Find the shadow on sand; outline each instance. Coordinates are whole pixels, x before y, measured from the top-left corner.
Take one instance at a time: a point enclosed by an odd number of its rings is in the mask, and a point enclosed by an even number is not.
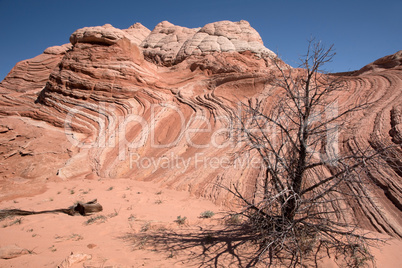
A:
[[[135,249],[147,249],[166,253],[167,258],[177,258],[180,263],[187,263],[193,267],[255,267],[256,263],[263,264],[259,259],[261,250],[252,243],[256,238],[243,226],[233,226],[220,230],[210,230],[190,229],[184,228],[177,232],[170,230],[165,230],[150,232],[129,233],[121,238],[127,242],[131,243]]]

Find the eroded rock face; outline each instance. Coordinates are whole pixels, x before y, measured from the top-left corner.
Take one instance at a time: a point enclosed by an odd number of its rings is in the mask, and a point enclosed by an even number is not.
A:
[[[81,178],[127,178],[158,182],[165,187],[189,191],[193,194],[207,197],[219,203],[227,203],[231,196],[218,185],[229,186],[234,184],[247,197],[260,189],[265,170],[261,167],[256,168],[235,160],[244,156],[231,138],[229,127],[238,109],[238,102],[263,98],[269,110],[275,73],[273,62],[290,69],[264,46],[258,33],[245,21],[235,22],[224,21],[209,24],[198,29],[190,29],[165,22],[158,24],[152,32],[138,23],[123,31],[110,25],[79,29],[71,35],[71,46],[51,47],[35,58],[18,63],[0,85],[0,165],[0,176],[6,180],[0,181],[0,200],[11,198],[25,189],[32,189],[32,183],[42,184],[46,180]],[[349,90],[340,92],[338,98],[344,104],[354,104],[363,97],[374,103],[368,111],[354,113],[349,119],[353,128],[345,129],[341,134],[344,153],[352,153],[360,148],[370,147],[378,150],[390,145],[397,145],[389,154],[398,161],[382,165],[370,171],[370,192],[372,199],[366,202],[351,202],[345,205],[351,206],[364,227],[371,228],[397,236],[402,236],[402,187],[400,155],[401,134],[402,70],[399,53],[379,60],[357,72],[343,78]]]
[[[261,38],[257,31],[251,27],[247,21],[234,22],[228,21],[222,21],[208,24],[201,28],[191,29],[174,25],[166,21],[157,25],[148,37],[143,41],[141,45],[144,49],[145,56],[157,63],[162,64],[174,64],[182,61],[191,56],[202,56],[214,53],[227,52],[240,52],[249,51],[259,56],[273,57],[276,55],[264,46]]]
[[[174,25],[166,21],[163,21],[157,25],[151,33],[141,44],[141,46],[144,50],[144,55],[153,61],[160,64],[174,64],[176,61],[177,55],[179,51],[185,42],[189,39],[196,33],[197,29],[191,29],[184,27]]]
[[[261,38],[257,31],[251,27],[247,21],[234,22],[228,21],[222,21],[220,22],[210,23],[201,28],[193,37],[185,42],[181,48],[177,56],[177,61],[181,61],[192,55],[205,55],[217,52],[240,52],[249,51],[259,56],[275,57],[275,54],[264,46]]]

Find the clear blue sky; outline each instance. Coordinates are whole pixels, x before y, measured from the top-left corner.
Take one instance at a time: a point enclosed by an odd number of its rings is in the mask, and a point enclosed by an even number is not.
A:
[[[274,0],[254,0],[242,1],[238,0],[170,1],[148,0],[135,1],[71,0],[0,0],[0,80],[2,80],[17,62],[41,54],[46,47],[68,43],[72,32],[79,28],[109,23],[118,28],[126,28],[138,21],[151,30],[161,21],[167,20],[174,24],[191,28],[200,27],[208,23],[223,20],[238,21],[242,19],[247,20],[260,34],[266,47],[278,53],[280,57],[292,66],[296,66],[299,58],[306,50],[307,39],[313,36],[327,44],[334,44],[337,54],[333,62],[327,65],[327,70],[334,72],[355,70],[383,56],[394,53],[402,49],[402,0]]]

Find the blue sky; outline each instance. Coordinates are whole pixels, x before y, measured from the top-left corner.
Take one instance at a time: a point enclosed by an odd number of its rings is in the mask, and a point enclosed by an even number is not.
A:
[[[109,23],[118,28],[126,28],[138,21],[151,30],[157,23],[166,20],[174,24],[191,28],[200,27],[208,23],[223,20],[238,21],[242,19],[247,20],[260,34],[266,47],[274,51],[290,65],[297,66],[299,57],[305,53],[308,38],[314,37],[328,46],[334,44],[337,54],[333,62],[327,65],[327,70],[334,72],[356,70],[379,58],[396,52],[402,49],[402,0],[346,0],[275,0],[254,0],[242,1],[238,0],[170,1],[148,0],[135,1],[71,0],[67,1],[61,0],[0,0],[0,80],[2,80],[17,62],[41,54],[46,47],[68,43],[72,32],[79,28]]]

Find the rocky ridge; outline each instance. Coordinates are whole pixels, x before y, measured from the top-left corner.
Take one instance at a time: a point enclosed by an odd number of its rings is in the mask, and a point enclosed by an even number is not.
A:
[[[258,33],[246,21],[234,22],[222,21],[191,29],[161,21],[152,32],[140,24],[135,24],[128,29],[121,30],[108,25],[79,29],[70,36],[70,44],[46,49],[43,54],[17,64],[0,84],[0,177],[0,200],[15,198],[29,188],[31,195],[42,191],[46,181],[80,178],[126,178],[156,182],[165,187],[189,191],[195,195],[208,197],[218,203],[224,203],[231,198],[218,184],[229,185],[236,184],[243,193],[250,196],[260,188],[259,180],[265,170],[235,162],[240,149],[228,142],[228,127],[240,100],[265,98],[267,108],[270,104],[269,93],[272,88],[270,80],[274,74],[273,60],[286,67],[269,49],[265,48]],[[344,144],[343,151],[348,152],[369,146],[376,149],[401,143],[401,104],[402,67],[399,52],[378,60],[343,78],[349,89],[338,97],[345,105],[356,103],[363,97],[374,104],[369,111],[354,113],[350,120],[354,127],[346,130],[341,134]],[[372,170],[369,175],[371,182],[369,188],[372,199],[359,203],[349,202],[364,227],[402,237],[402,192],[400,147],[390,152],[397,160]]]

